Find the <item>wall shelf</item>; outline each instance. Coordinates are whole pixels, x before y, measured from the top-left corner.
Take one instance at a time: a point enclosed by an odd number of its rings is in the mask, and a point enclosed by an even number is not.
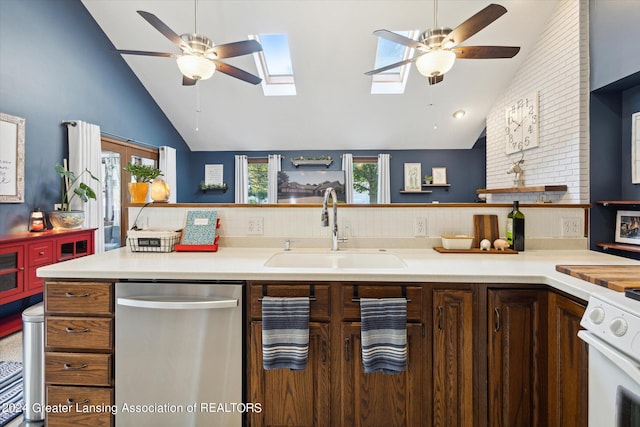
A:
[[[223,187],[202,188],[200,188],[201,192],[204,193],[210,192],[219,193],[226,193],[226,192],[228,188],[226,184],[224,184]]]
[[[429,194],[433,192],[430,190],[414,191],[410,191],[400,190],[400,193],[403,194]]]
[[[536,186],[510,187],[502,188],[484,189],[480,189],[476,190],[476,194],[489,194],[512,193],[526,193],[539,192],[562,191],[567,191],[567,185],[540,185]]]
[[[625,206],[623,207],[635,206],[640,207],[640,201],[636,200],[609,200],[605,201],[598,201],[595,203],[605,206]]]
[[[602,248],[606,251],[610,249],[631,252],[640,253],[640,245],[623,244],[617,243],[598,243],[595,245]]]
[[[451,184],[422,184],[422,187],[425,188],[429,188],[438,187],[443,188],[446,190],[444,191],[449,191],[449,186],[450,188]]]

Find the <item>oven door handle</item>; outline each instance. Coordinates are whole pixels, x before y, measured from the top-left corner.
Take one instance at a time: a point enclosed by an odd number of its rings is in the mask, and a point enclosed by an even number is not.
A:
[[[181,310],[200,309],[213,309],[234,308],[239,306],[239,299],[224,299],[212,297],[200,298],[202,297],[182,297],[160,296],[136,296],[125,298],[117,298],[117,305],[139,308],[156,309],[177,309]]]
[[[578,331],[578,337],[580,338],[602,354],[619,368],[632,378],[636,383],[640,383],[640,368],[637,363],[634,362],[622,353],[614,349],[590,333],[584,330]]]

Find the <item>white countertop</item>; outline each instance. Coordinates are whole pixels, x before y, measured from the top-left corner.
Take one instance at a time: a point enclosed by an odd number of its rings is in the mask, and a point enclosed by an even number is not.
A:
[[[548,285],[586,301],[592,292],[619,293],[555,271],[556,264],[583,264],[640,265],[637,261],[586,250],[533,250],[515,254],[442,254],[430,249],[393,249],[387,250],[399,256],[407,263],[406,268],[377,268],[371,269],[349,268],[279,268],[265,267],[264,263],[274,254],[283,250],[272,248],[221,248],[215,253],[176,252],[168,253],[133,253],[127,247],[116,250],[38,268],[38,277],[76,279],[121,279],[191,281],[208,280],[265,280],[399,282],[527,283]],[[331,252],[327,249],[295,249],[291,252]],[[349,250],[345,252],[371,252],[376,250]]]

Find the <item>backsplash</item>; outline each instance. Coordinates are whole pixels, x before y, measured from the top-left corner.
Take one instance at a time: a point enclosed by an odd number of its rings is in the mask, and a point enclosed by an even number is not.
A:
[[[348,242],[340,245],[346,248],[379,247],[428,248],[440,245],[440,235],[445,234],[473,234],[473,214],[497,214],[499,221],[500,235],[505,237],[506,217],[511,208],[505,206],[473,205],[457,207],[426,205],[411,207],[405,205],[401,207],[386,206],[380,207],[361,207],[339,206],[338,211],[339,236],[348,238]],[[221,246],[270,247],[282,247],[285,240],[292,240],[292,247],[329,247],[331,227],[320,227],[320,207],[244,207],[205,205],[166,205],[162,207],[147,206],[141,213],[138,207],[129,208],[130,228],[138,214],[138,227],[156,229],[178,229],[183,226],[186,210],[216,210],[221,220]],[[583,207],[526,207],[520,207],[526,218],[527,249],[588,249],[587,238],[583,236],[585,211]]]

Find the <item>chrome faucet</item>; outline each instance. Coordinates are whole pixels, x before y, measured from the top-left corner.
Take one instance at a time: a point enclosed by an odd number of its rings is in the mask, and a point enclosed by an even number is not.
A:
[[[335,251],[339,250],[338,245],[339,240],[338,237],[337,206],[337,196],[335,191],[332,187],[328,187],[325,192],[324,197],[322,210],[321,215],[321,226],[325,227],[329,227],[328,200],[329,196],[331,196],[333,201],[333,218],[332,239],[332,243],[331,250]]]

